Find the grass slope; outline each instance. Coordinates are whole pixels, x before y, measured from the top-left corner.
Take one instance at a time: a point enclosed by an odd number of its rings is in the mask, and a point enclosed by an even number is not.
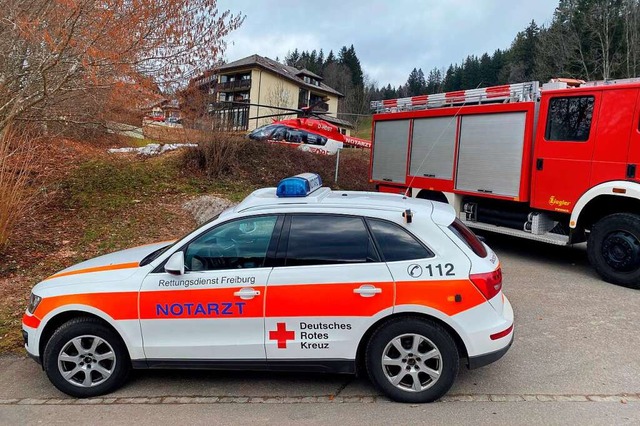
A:
[[[63,141],[52,146],[43,166],[47,179],[33,190],[39,190],[38,202],[16,231],[0,263],[0,352],[21,352],[22,341],[20,330],[21,319],[32,286],[49,275],[85,259],[133,246],[176,238],[194,228],[195,222],[182,208],[184,202],[200,194],[210,194],[239,201],[256,188],[275,185],[281,178],[308,171],[319,172],[327,185],[342,189],[373,189],[368,180],[368,152],[359,150],[343,150],[338,183],[334,182],[336,156],[319,156],[286,147],[242,140],[223,164],[223,173],[211,173],[198,160],[204,147],[184,152],[171,152],[155,158],[147,158],[131,155],[107,155],[105,146],[69,141]]]

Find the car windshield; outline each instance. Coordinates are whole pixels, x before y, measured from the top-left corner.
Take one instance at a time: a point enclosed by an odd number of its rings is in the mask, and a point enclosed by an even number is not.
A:
[[[278,128],[278,125],[270,124],[269,125],[263,126],[258,128],[251,133],[249,134],[250,138],[255,139],[264,139],[269,137],[276,128]]]

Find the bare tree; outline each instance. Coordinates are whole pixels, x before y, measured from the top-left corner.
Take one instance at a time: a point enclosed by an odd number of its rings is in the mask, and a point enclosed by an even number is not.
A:
[[[550,26],[541,33],[539,55],[537,63],[538,74],[550,76],[555,75],[578,77],[589,80],[615,78],[624,75],[631,76],[635,74],[634,63],[637,59],[638,39],[638,0],[561,0]]]
[[[295,97],[293,92],[292,94],[291,87],[287,86],[283,80],[279,79],[270,89],[266,97],[267,104],[277,108],[269,108],[266,113],[260,115],[271,115],[282,114],[280,117],[264,118],[260,120],[259,125],[260,126],[268,124],[274,119],[281,119],[290,118],[296,114],[295,112],[288,113],[278,108],[290,108],[294,109],[298,106],[294,103]]]
[[[622,15],[624,19],[625,52],[626,72],[628,77],[634,77],[638,75],[638,68],[640,60],[640,2],[637,0],[625,0],[624,3]]]
[[[244,17],[226,12],[219,13],[214,0],[62,0],[0,0],[0,51],[4,53],[0,65],[0,132],[16,119],[45,122],[83,123],[100,120],[100,115],[113,103],[131,103],[157,88],[157,84],[166,87],[175,86],[213,65],[217,56],[225,47],[224,37],[242,23]]]

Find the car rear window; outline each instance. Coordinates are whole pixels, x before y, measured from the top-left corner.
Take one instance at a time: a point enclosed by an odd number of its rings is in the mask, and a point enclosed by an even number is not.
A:
[[[478,238],[460,219],[456,218],[452,224],[448,228],[478,256],[482,258],[487,257],[488,253],[485,246]]]
[[[423,245],[412,235],[399,225],[389,222],[381,220],[368,218],[367,222],[379,247],[386,262],[400,261],[429,258],[435,255]]]

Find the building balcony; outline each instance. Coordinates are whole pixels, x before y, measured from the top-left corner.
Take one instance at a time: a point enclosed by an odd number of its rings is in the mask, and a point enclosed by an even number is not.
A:
[[[219,92],[222,91],[246,90],[251,88],[251,79],[246,80],[239,80],[223,82],[217,84],[216,88]]]
[[[208,111],[211,112],[223,110],[236,109],[240,108],[241,109],[248,109],[250,101],[248,98],[244,100],[232,101],[222,101],[210,102],[208,105]]]

